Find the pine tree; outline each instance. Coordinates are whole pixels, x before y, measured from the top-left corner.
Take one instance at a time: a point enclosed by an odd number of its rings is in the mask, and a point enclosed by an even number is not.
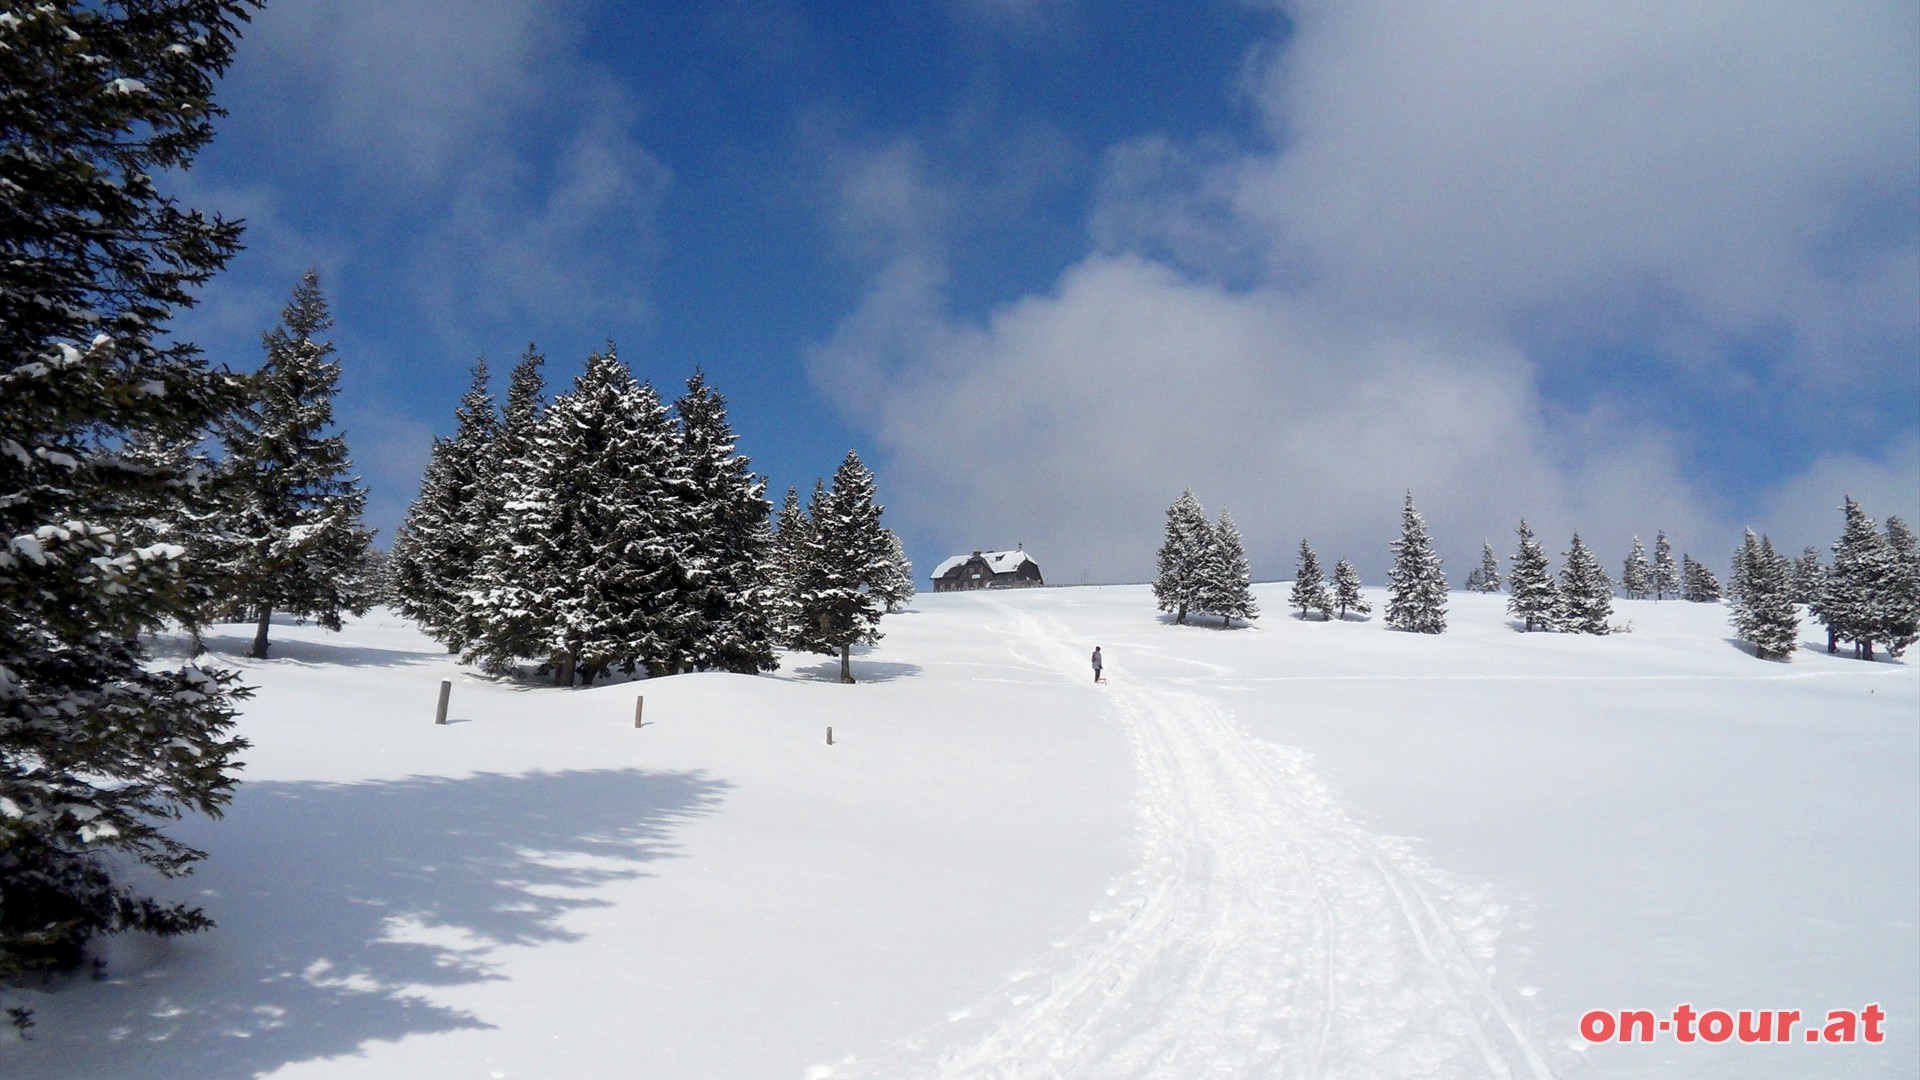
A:
[[[189,810],[215,815],[230,798],[241,742],[229,733],[240,688],[229,670],[154,663],[132,630],[191,615],[191,593],[180,588],[188,545],[126,536],[117,524],[160,503],[198,504],[201,491],[181,465],[139,461],[125,452],[136,443],[189,446],[239,399],[237,381],[208,369],[191,343],[163,337],[168,322],[239,248],[240,225],[188,209],[158,191],[153,176],[186,169],[211,136],[213,80],[225,70],[252,3],[49,2],[8,6],[0,56],[0,746],[0,977],[75,964],[91,936],[130,928],[170,935],[211,925],[199,908],[149,899],[125,879],[136,863],[167,877],[186,873],[203,854],[166,835],[162,826]]]
[[[1650,583],[1656,600],[1663,600],[1669,595],[1679,596],[1681,589],[1681,578],[1673,559],[1671,546],[1663,529],[1657,533],[1654,554],[1654,559]]]
[[[1576,532],[1573,536],[1561,574],[1560,608],[1557,624],[1569,632],[1600,635],[1608,633],[1608,620],[1611,616],[1612,584],[1597,559]]]
[[[498,461],[499,422],[489,388],[487,367],[483,358],[474,365],[470,386],[456,411],[456,429],[452,438],[436,438],[417,496],[396,534],[393,550],[393,585],[399,609],[456,653],[462,646],[460,614],[463,596],[474,578],[494,520],[500,481]]]
[[[1434,551],[1424,520],[1415,508],[1413,497],[1409,491],[1403,509],[1403,530],[1401,538],[1389,546],[1394,552],[1394,560],[1388,576],[1388,600],[1384,621],[1392,628],[1423,633],[1442,633],[1446,630],[1447,586],[1440,559]]]
[[[505,547],[511,517],[506,506],[518,484],[541,455],[534,441],[538,426],[544,415],[544,356],[531,343],[510,374],[506,400],[486,457],[493,474],[490,483],[476,490],[471,507],[477,545],[474,577],[452,596],[453,621],[448,637],[471,662],[476,645],[489,635],[500,635],[502,628],[489,622],[495,613],[481,601],[489,592],[489,568],[498,573],[512,561],[495,552]],[[478,652],[491,654],[497,652],[481,645]]]
[[[1217,536],[1198,500],[1189,489],[1168,508],[1164,539],[1157,555],[1157,572],[1152,588],[1159,610],[1176,614],[1176,623],[1184,623],[1190,610],[1202,610],[1200,603],[1209,571],[1218,561]]]
[[[850,655],[852,645],[879,641],[884,600],[871,586],[890,572],[886,531],[880,524],[883,508],[874,503],[875,479],[856,453],[850,450],[834,477],[831,489],[816,488],[816,497],[807,514],[804,575],[799,595],[796,648],[841,657],[840,682],[854,683]]]
[[[1790,565],[1774,548],[1769,539],[1763,537],[1756,541],[1750,528],[1738,556],[1745,587],[1729,615],[1740,638],[1752,644],[1758,657],[1789,659],[1797,645],[1800,618],[1792,597]]]
[[[1201,604],[1203,609],[1222,618],[1223,624],[1230,626],[1233,619],[1252,621],[1258,617],[1258,609],[1251,592],[1250,571],[1242,537],[1230,514],[1223,508],[1218,522],[1213,529],[1215,542],[1213,548],[1217,554],[1211,565],[1211,572]]]
[[[1817,602],[1825,586],[1826,570],[1821,561],[1819,550],[1809,545],[1794,563],[1791,578],[1791,585],[1794,601],[1799,604],[1811,605]]]
[[[1363,598],[1361,580],[1355,567],[1343,557],[1336,565],[1333,580],[1333,601],[1337,608],[1340,617],[1343,621],[1350,610],[1356,614],[1363,615],[1370,613],[1371,607]]]
[[[1920,542],[1899,516],[1888,516],[1885,527],[1886,542],[1891,556],[1886,588],[1884,635],[1890,656],[1898,659],[1920,636]]]
[[[1304,538],[1300,544],[1293,584],[1289,602],[1292,607],[1298,610],[1303,619],[1309,610],[1321,612],[1323,621],[1331,620],[1334,601],[1315,554]]]
[[[1721,597],[1721,587],[1717,578],[1705,564],[1692,560],[1690,556],[1683,553],[1681,576],[1681,596],[1685,601],[1700,603],[1720,602]]]
[[[1523,632],[1554,629],[1562,611],[1560,591],[1553,577],[1546,553],[1526,521],[1522,519],[1518,527],[1519,547],[1510,558],[1512,568],[1509,580],[1510,597],[1507,607],[1508,612],[1523,621]]]
[[[1631,550],[1623,565],[1623,575],[1620,583],[1622,590],[1629,598],[1642,599],[1652,590],[1653,572],[1641,540],[1636,534],[1633,538]]]
[[[316,338],[333,325],[315,270],[307,270],[282,315],[282,324],[265,335],[266,363],[253,379],[253,400],[221,426],[225,455],[221,467],[237,492],[238,510],[225,560],[235,602],[255,620],[256,630],[249,656],[266,657],[271,616],[279,612],[313,618],[328,629],[339,630],[343,612],[364,613],[370,601],[352,587],[372,537],[360,522],[367,494],[352,468],[343,436],[333,432],[332,400],[340,374],[331,343]]]
[[[690,560],[687,604],[692,606],[695,620],[685,629],[691,640],[684,648],[696,670],[714,669],[746,674],[774,670],[776,636],[767,610],[769,543],[767,520],[771,508],[765,497],[765,481],[751,472],[749,458],[735,453],[738,441],[725,416],[725,401],[697,371],[675,408],[681,423],[680,457],[687,475],[682,497],[690,504],[690,536],[684,558]]]
[[[1466,582],[1467,591],[1486,593],[1494,593],[1502,591],[1503,585],[1496,556],[1489,542],[1483,541],[1483,556],[1480,565],[1470,572]]]

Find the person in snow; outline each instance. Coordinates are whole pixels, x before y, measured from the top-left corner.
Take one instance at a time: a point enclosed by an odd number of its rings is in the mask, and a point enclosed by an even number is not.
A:
[[[1105,682],[1102,674],[1103,664],[1102,656],[1100,647],[1096,645],[1091,656],[1091,661],[1095,683]]]

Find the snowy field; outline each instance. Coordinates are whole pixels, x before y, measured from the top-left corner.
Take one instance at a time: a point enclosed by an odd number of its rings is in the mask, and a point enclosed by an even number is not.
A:
[[[840,687],[826,657],[790,657],[776,677],[700,675],[566,691],[471,677],[395,616],[368,617],[340,633],[276,626],[274,660],[246,661],[240,626],[211,642],[260,689],[245,713],[246,779],[223,821],[183,821],[177,833],[212,854],[193,877],[158,888],[202,902],[220,927],[186,939],[111,941],[101,979],[79,976],[6,999],[35,1009],[31,1041],[0,1040],[0,1075],[25,1078],[468,1077],[859,1078],[926,1077],[1913,1077],[1920,1052],[1920,680],[1911,666],[1827,657],[1812,639],[1790,666],[1757,661],[1733,646],[1722,606],[1619,602],[1632,633],[1599,638],[1513,633],[1497,597],[1454,595],[1451,632],[1439,639],[1388,632],[1374,622],[1301,623],[1281,611],[1285,586],[1259,588],[1268,615],[1250,632],[1164,625],[1143,586],[921,596]],[[1582,1049],[1578,1020],[1588,1009],[1667,1011],[1686,1001],[1699,1010],[1885,1008],[1888,1038],[1879,1046],[1605,1045]],[[450,725],[431,724],[440,679],[454,680]],[[1111,682],[1092,686],[1086,654],[1102,645]]]

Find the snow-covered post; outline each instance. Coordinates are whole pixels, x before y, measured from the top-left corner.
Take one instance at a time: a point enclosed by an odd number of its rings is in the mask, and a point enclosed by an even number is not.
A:
[[[435,720],[435,725],[446,725],[451,691],[451,681],[443,680],[440,684]]]
[[[637,695],[634,713],[634,727],[637,729],[643,726],[642,718],[644,703],[644,695]]]
[[[826,731],[826,741],[829,746],[834,745],[832,730],[832,726],[827,726]]]

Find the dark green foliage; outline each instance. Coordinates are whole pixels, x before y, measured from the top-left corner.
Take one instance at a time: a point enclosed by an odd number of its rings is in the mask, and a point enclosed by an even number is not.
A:
[[[230,797],[242,742],[230,735],[235,702],[245,695],[227,670],[155,665],[136,636],[139,629],[195,618],[188,536],[159,530],[190,527],[198,494],[190,448],[241,397],[237,379],[208,370],[191,344],[155,340],[174,312],[239,249],[239,226],[180,207],[155,189],[154,174],[186,167],[211,135],[213,80],[226,68],[249,2],[51,2],[10,7],[0,38],[0,838],[0,976],[76,963],[90,936],[131,928],[171,934],[209,925],[198,908],[153,901],[116,877],[134,862],[167,876],[186,873],[202,854],[165,835],[161,826],[190,810],[216,815]]]

